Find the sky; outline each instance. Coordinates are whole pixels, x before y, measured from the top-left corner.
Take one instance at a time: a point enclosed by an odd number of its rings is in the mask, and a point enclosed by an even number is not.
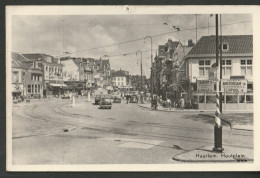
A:
[[[162,45],[166,43],[170,37],[174,41],[179,41],[186,46],[189,38],[196,42],[196,16],[191,14],[187,15],[176,14],[154,15],[79,15],[75,16],[69,15],[60,16],[48,15],[33,16],[29,15],[23,16],[21,15],[12,17],[12,51],[20,53],[43,53],[51,55],[55,57],[60,57],[66,55],[62,52],[70,52],[65,56],[78,57],[89,57],[99,59],[101,56],[104,60],[108,58],[103,56],[108,55],[111,65],[111,69],[118,70],[120,69],[129,71],[132,74],[140,74],[140,53],[136,56],[136,50],[147,51],[142,53],[143,69],[143,74],[149,76],[151,61],[151,39],[143,40],[147,36],[153,36],[153,56],[157,55],[155,50],[158,49],[158,45]],[[244,14],[224,14],[222,17],[222,35],[253,35],[252,19],[252,15]],[[215,17],[210,17],[209,13],[203,15],[197,14],[197,41],[201,36],[211,35],[215,35]],[[115,45],[111,46],[111,44],[117,44],[128,41],[133,41],[123,44]],[[178,26],[180,31],[175,30],[172,26]]]

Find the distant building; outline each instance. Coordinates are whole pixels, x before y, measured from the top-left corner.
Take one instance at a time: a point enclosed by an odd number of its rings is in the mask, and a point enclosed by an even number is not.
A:
[[[121,70],[121,69],[117,71],[114,71],[112,75],[111,76],[113,82],[113,86],[116,88],[118,88],[122,90],[122,91],[125,90],[129,90],[133,87],[130,85],[129,78],[129,72],[127,71]]]
[[[176,68],[178,68],[183,62],[184,56],[188,54],[188,53],[194,45],[192,41],[190,39],[187,46],[182,45],[180,41],[172,41],[172,39],[168,39],[167,43],[164,44],[166,45],[159,45],[158,55],[155,57],[155,61],[153,65],[153,76],[154,88],[154,92],[161,96],[165,101],[167,96],[168,97],[177,99],[176,98],[178,93],[176,87],[173,86],[178,84],[176,84]]]
[[[109,59],[105,60],[101,58],[98,60],[94,60],[93,72],[94,76],[95,86],[97,88],[105,88],[112,85],[112,82],[110,76],[110,64]]]
[[[16,53],[12,52],[12,93],[13,97],[21,96],[32,97],[42,97],[43,95],[43,73],[38,60],[33,60],[33,61],[26,59],[23,55]]]
[[[44,95],[53,95],[57,94],[61,92],[61,88],[65,86],[63,82],[62,70],[62,66],[60,63],[59,59],[57,59],[52,56],[44,54],[38,53],[32,53],[30,54],[22,54],[22,56],[26,59],[25,62],[28,63],[34,63],[42,70],[43,76],[43,89]]]

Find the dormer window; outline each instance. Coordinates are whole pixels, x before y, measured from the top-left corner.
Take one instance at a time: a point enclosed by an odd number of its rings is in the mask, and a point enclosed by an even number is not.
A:
[[[227,43],[223,43],[222,46],[222,50],[224,51],[228,51],[229,49],[229,44]]]

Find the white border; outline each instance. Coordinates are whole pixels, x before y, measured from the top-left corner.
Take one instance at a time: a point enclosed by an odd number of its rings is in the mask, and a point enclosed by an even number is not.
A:
[[[260,8],[256,6],[127,6],[131,9],[127,12],[125,6],[6,6],[6,34],[7,38],[6,45],[7,47],[6,52],[7,56],[6,63],[6,94],[7,132],[7,158],[6,162],[8,171],[253,171],[260,170],[260,146],[259,142],[260,134],[259,130],[260,126],[258,106],[260,106],[259,95],[260,88],[259,87],[258,80],[254,80],[254,159],[254,163],[212,163],[202,164],[198,163],[194,164],[187,163],[173,164],[124,164],[98,165],[99,164],[77,165],[12,165],[12,112],[11,81],[11,59],[11,50],[11,33],[12,15],[91,15],[109,15],[150,14],[213,14],[217,13],[234,14],[253,13],[253,29],[254,35],[253,39],[254,69],[254,79],[258,76],[260,63],[260,24]]]

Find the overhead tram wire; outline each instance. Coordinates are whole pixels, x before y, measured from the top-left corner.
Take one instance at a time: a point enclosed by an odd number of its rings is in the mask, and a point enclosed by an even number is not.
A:
[[[112,44],[103,46],[96,47],[83,50],[81,50],[70,52],[70,54],[82,52],[98,49],[120,45],[134,42],[143,40],[145,38],[139,38],[137,39],[131,40],[123,42],[117,43]],[[185,29],[177,31],[173,31],[159,34],[153,35],[150,36],[155,37],[166,35],[168,34],[181,32],[186,31],[191,31],[196,30],[196,28],[192,28],[188,29]],[[234,25],[236,24],[249,23],[253,21],[241,21],[243,22],[238,22],[226,24],[222,24],[222,28],[224,26]],[[204,29],[211,28],[215,28],[215,26],[207,26],[198,28],[197,29]]]

